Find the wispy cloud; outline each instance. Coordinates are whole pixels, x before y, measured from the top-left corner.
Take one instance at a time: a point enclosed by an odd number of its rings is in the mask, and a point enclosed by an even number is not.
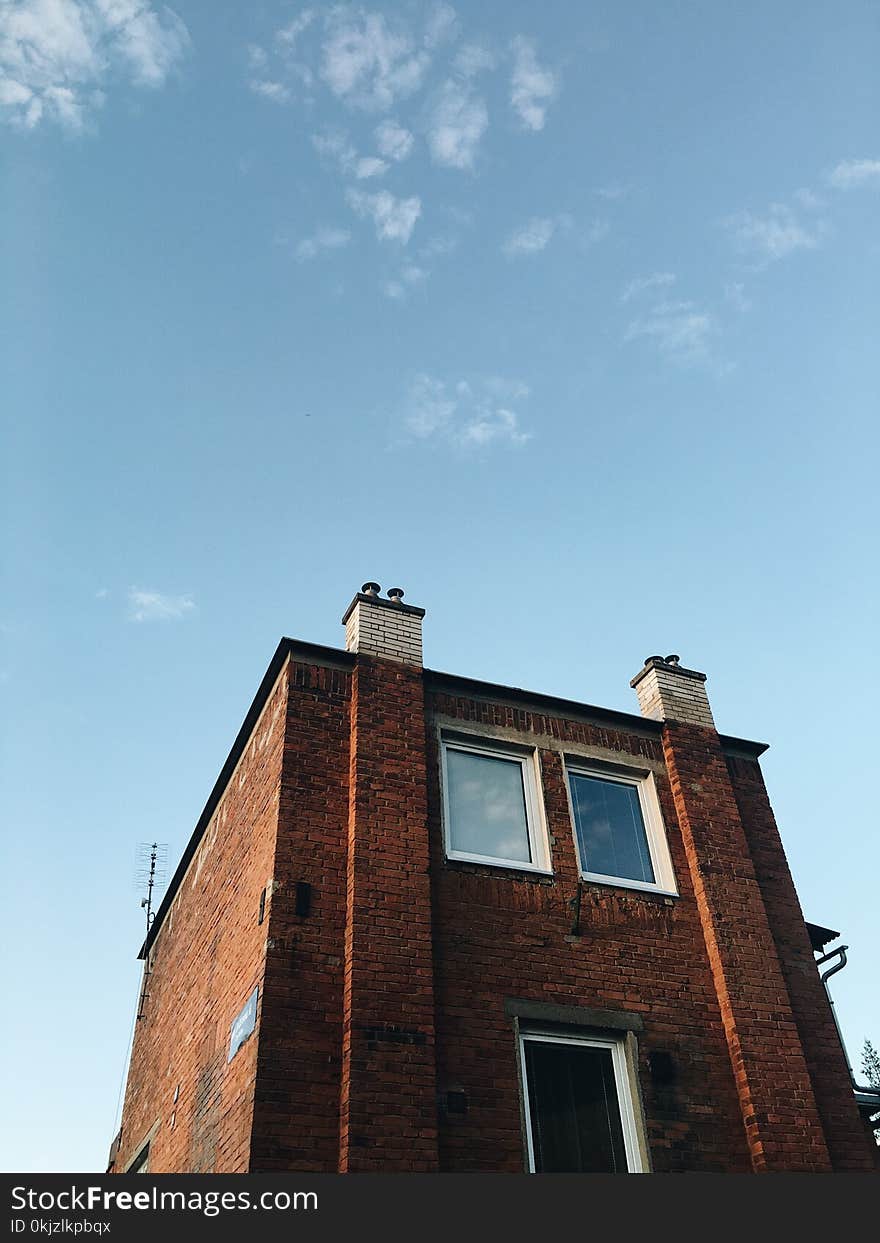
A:
[[[553,217],[534,217],[523,226],[512,233],[501,246],[503,251],[509,258],[536,254],[545,249],[559,229],[567,229],[571,227],[571,218],[563,213]]]
[[[250,45],[247,50],[250,73],[248,83],[251,90],[262,97],[280,104],[288,102],[293,96],[289,86],[267,75],[268,57],[266,51],[258,45]]]
[[[711,343],[718,330],[714,317],[691,301],[660,302],[643,315],[632,321],[627,328],[624,339],[628,342],[642,338],[652,341],[664,356],[682,365],[690,365],[708,360]]]
[[[277,43],[292,51],[300,37],[314,22],[317,13],[312,9],[305,9],[286,25],[278,30],[275,37]]]
[[[321,156],[336,164],[343,174],[361,180],[383,175],[389,167],[387,162],[377,157],[361,157],[350,142],[345,131],[327,130],[322,133],[312,135],[312,144]]]
[[[415,47],[413,38],[404,31],[393,31],[383,15],[344,7],[330,9],[325,16],[327,31],[321,52],[320,76],[335,95],[353,106],[370,111],[384,111],[394,106],[395,102],[414,93],[421,85],[430,62],[429,52]]]
[[[391,299],[401,301],[405,299],[413,288],[422,284],[427,280],[429,273],[426,269],[418,264],[408,264],[403,266],[395,278],[386,282],[383,287],[384,294]]]
[[[351,233],[347,230],[329,227],[321,227],[311,236],[300,240],[295,249],[295,256],[298,262],[305,262],[316,258],[323,252],[337,250],[347,246],[351,239]]]
[[[559,87],[558,76],[538,63],[533,42],[519,35],[512,41],[513,65],[511,80],[510,101],[524,127],[532,131],[539,131],[544,128],[548,106],[557,94]]]
[[[492,51],[481,44],[469,43],[461,47],[456,54],[453,63],[453,67],[456,73],[466,79],[472,78],[483,72],[491,71],[496,67],[497,61],[496,57]]]
[[[460,169],[472,169],[480,142],[488,127],[489,119],[486,103],[465,81],[449,78],[440,89],[432,107],[428,133],[428,144],[433,160],[439,165]]]
[[[668,272],[656,272],[648,276],[633,279],[624,288],[620,297],[620,302],[624,304],[629,302],[635,297],[647,291],[669,287],[675,282],[676,278],[675,274]]]
[[[724,297],[737,312],[742,313],[748,312],[752,307],[752,303],[745,293],[745,285],[741,282],[731,282],[724,285]]]
[[[805,220],[786,204],[773,203],[762,216],[745,211],[728,218],[725,223],[742,251],[752,254],[764,262],[778,261],[800,250],[816,249],[828,228],[821,219]]]
[[[618,183],[609,183],[595,189],[594,193],[599,197],[611,202],[620,200],[626,197],[630,192],[628,187]]]
[[[195,603],[190,595],[172,596],[152,590],[145,590],[133,587],[128,591],[129,620],[135,622],[165,621],[182,619],[195,609]]]
[[[426,47],[432,49],[448,43],[457,38],[459,30],[459,21],[455,10],[451,5],[441,2],[433,4],[428,13],[423,41]]]
[[[381,240],[397,241],[405,245],[409,241],[416,223],[421,213],[421,202],[418,197],[398,198],[386,191],[371,194],[363,191],[348,189],[347,200],[358,216],[372,218],[375,227],[377,237]]]
[[[406,159],[411,154],[414,144],[414,136],[410,131],[392,119],[387,119],[380,124],[373,133],[380,154],[387,159],[396,162],[400,162]]]
[[[28,130],[51,120],[72,131],[83,129],[92,113],[106,101],[106,88],[124,81],[142,88],[159,88],[190,45],[189,34],[181,18],[169,7],[156,8],[146,0],[1,0],[0,15],[0,114],[12,123]]]
[[[429,443],[444,442],[462,450],[476,450],[493,446],[520,447],[531,439],[531,433],[521,430],[519,414],[512,408],[514,400],[523,401],[529,394],[525,385],[495,377],[478,382],[461,381],[451,384],[422,373],[414,379],[407,394],[403,419],[405,434],[409,440]]]
[[[869,185],[880,187],[880,160],[874,159],[856,159],[839,162],[828,175],[828,183],[836,189],[846,190]]]

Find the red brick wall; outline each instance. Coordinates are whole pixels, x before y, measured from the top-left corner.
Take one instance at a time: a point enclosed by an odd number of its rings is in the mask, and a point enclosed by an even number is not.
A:
[[[278,885],[269,908],[269,942],[254,1119],[252,1170],[256,1172],[334,1172],[338,1164],[348,815],[350,671],[292,663],[287,711],[275,876]],[[309,915],[295,914],[296,882],[312,885]]]
[[[284,728],[286,678],[282,676],[271,694],[152,947],[152,967],[142,1019],[137,1022],[126,1095],[117,1170],[122,1171],[139,1150],[144,1137],[159,1123],[150,1147],[150,1171],[244,1172],[249,1165],[253,1095],[259,1027],[227,1065],[230,1026],[256,984],[262,988],[266,924],[258,925],[259,894],[272,874]],[[178,1101],[172,1101],[177,1083],[181,1085]]]
[[[834,1169],[868,1171],[874,1168],[872,1147],[867,1129],[859,1119],[842,1050],[826,994],[819,978],[802,913],[759,765],[745,758],[729,757],[727,763],[735,796],[791,1004],[792,1011],[807,1064]]]
[[[152,1170],[315,1171],[382,1169],[522,1171],[525,1161],[513,1020],[504,1013],[507,998],[636,1013],[645,1025],[638,1038],[640,1079],[653,1167],[657,1171],[747,1171],[754,1168],[827,1168],[826,1134],[835,1169],[867,1168],[829,1012],[816,977],[799,909],[757,765],[725,759],[712,731],[667,726],[664,744],[653,730],[599,725],[424,688],[421,672],[392,662],[340,654],[338,661],[289,660],[264,710],[156,941],[145,1019],[138,1025],[125,1106],[120,1169],[157,1121]],[[547,878],[445,859],[442,837],[438,729],[443,722],[537,745],[554,874]],[[583,885],[579,935],[573,935],[571,901],[580,886],[562,756],[580,751],[608,758],[629,758],[654,772],[680,897]],[[227,1066],[229,1026],[257,982],[261,987],[259,1029]],[[668,1053],[675,1070],[671,1083],[652,1079],[650,1053]],[[295,913],[297,881],[312,886],[309,914]],[[465,1092],[467,1113],[449,1113],[443,1106],[448,1091]],[[257,923],[260,890],[270,881],[263,925]]]
[[[667,722],[663,730],[664,751],[733,1068],[754,1169],[760,1171],[828,1171],[830,1161],[811,1083],[774,941],[717,734],[700,726]]]
[[[437,1170],[434,1007],[428,861],[424,691],[421,669],[360,655],[355,669],[351,713],[347,889],[340,1132],[340,1172]]]
[[[561,756],[565,749],[591,748],[661,764],[659,739],[437,693],[429,701],[434,721],[429,727],[429,778],[439,1091],[463,1090],[468,1098],[467,1114],[441,1114],[440,1149],[443,1170],[522,1172],[524,1159],[513,1025],[504,1012],[505,997],[638,1013],[645,1026],[639,1038],[640,1074],[653,1167],[658,1171],[748,1171],[750,1164],[721,1018],[669,784],[660,773],[656,780],[681,897],[668,901],[657,895],[598,886],[585,886],[581,912],[581,935],[573,938],[570,901],[578,888],[578,869]],[[436,719],[476,725],[490,734],[512,728],[538,743],[554,873],[553,880],[531,878],[511,871],[443,859]],[[675,1083],[654,1085],[648,1058],[653,1050],[669,1052],[675,1063]]]

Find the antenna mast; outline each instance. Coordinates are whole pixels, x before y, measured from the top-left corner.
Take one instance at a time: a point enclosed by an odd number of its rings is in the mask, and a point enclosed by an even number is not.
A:
[[[138,864],[136,872],[136,882],[139,888],[146,887],[146,895],[141,902],[141,907],[145,912],[147,933],[149,933],[155,914],[153,907],[154,891],[165,883],[167,858],[167,843],[141,843],[138,854]]]
[[[136,873],[136,885],[142,890],[146,886],[146,896],[141,899],[141,907],[145,912],[147,934],[149,934],[155,915],[153,908],[154,893],[164,884],[166,877],[167,853],[167,843],[140,843],[138,854]],[[142,985],[136,1018],[140,1020],[143,1016],[145,1003],[149,996],[148,984],[151,973],[149,955],[145,963]]]

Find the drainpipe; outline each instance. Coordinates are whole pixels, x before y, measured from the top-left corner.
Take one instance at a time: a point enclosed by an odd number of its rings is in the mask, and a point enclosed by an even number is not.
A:
[[[816,960],[817,967],[833,959],[838,958],[837,962],[825,971],[820,973],[820,978],[827,996],[847,1066],[851,1082],[856,1087],[855,1079],[840,1025],[827,981],[830,977],[843,969],[847,963],[847,952],[848,946],[844,945],[836,948]]]

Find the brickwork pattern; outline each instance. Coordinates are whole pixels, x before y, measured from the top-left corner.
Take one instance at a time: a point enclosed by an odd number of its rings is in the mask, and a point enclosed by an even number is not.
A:
[[[469,1104],[465,1115],[440,1111],[440,1151],[443,1170],[523,1172],[525,1159],[514,1028],[503,1007],[507,997],[640,1014],[646,1027],[639,1037],[640,1075],[653,1168],[657,1171],[746,1172],[751,1168],[723,1028],[669,785],[661,771],[656,780],[680,894],[678,900],[601,885],[583,884],[579,935],[573,935],[573,900],[580,882],[565,779],[564,754],[590,752],[639,767],[662,765],[660,739],[440,692],[429,698],[429,777],[439,1095],[441,1105],[449,1091],[465,1092]],[[493,732],[517,730],[526,742],[537,739],[554,874],[551,881],[496,867],[446,862],[443,851],[437,722]],[[651,1053],[670,1054],[675,1080],[660,1083],[651,1075]]]
[[[835,1171],[869,1171],[875,1169],[869,1133],[859,1118],[837,1031],[826,994],[819,977],[802,912],[759,765],[743,758],[728,756],[727,765],[787,989]]]
[[[509,998],[639,1014],[638,1065],[651,1161],[657,1172],[869,1169],[836,1035],[805,937],[803,921],[757,764],[724,756],[715,730],[679,721],[656,733],[445,691],[434,674],[427,695],[420,667],[363,653],[327,662],[289,659],[251,735],[155,941],[145,1018],[138,1025],[124,1110],[119,1170],[153,1129],[152,1171],[522,1171],[525,1158],[514,1023],[504,1008]],[[553,866],[552,878],[444,858],[439,755],[440,729],[473,731],[535,747]],[[679,894],[675,898],[580,881],[565,775],[566,755],[618,762],[654,774]],[[257,1030],[228,1064],[229,1025],[257,983],[261,991]],[[310,885],[309,909],[297,912],[297,883]],[[265,886],[264,921],[258,922],[260,893]],[[449,1111],[450,1092],[466,1109]],[[581,892],[578,929],[573,900]]]
[[[121,1171],[136,1156],[144,1137],[158,1124],[150,1148],[150,1172],[246,1172],[249,1166],[259,1026],[228,1064],[230,1025],[257,984],[262,992],[267,924],[258,924],[259,895],[272,875],[284,731],[286,677],[280,677],[218,805],[154,943],[142,1019],[137,1022],[129,1072],[117,1169]]]
[[[719,740],[715,731],[671,721],[664,729],[664,749],[679,821],[728,1044],[754,1171],[822,1172],[832,1168],[791,1003]]]
[[[434,1005],[428,860],[424,690],[421,671],[360,655],[355,670],[351,701],[351,729],[340,1133],[340,1172],[397,1171],[429,1172],[437,1169]]]
[[[655,666],[647,671],[639,680],[636,689],[642,715],[650,719],[682,721],[714,729],[714,721],[703,681],[688,676],[674,667],[665,668]]]
[[[358,600],[351,612],[346,623],[346,647],[348,651],[362,653],[421,667],[422,663],[422,619],[418,616],[395,607]]]
[[[338,1163],[348,816],[350,671],[292,663],[290,669],[275,866],[275,886],[268,909],[268,950],[253,1127],[252,1171],[259,1172],[335,1172]],[[296,914],[296,883],[311,885],[308,914]]]

